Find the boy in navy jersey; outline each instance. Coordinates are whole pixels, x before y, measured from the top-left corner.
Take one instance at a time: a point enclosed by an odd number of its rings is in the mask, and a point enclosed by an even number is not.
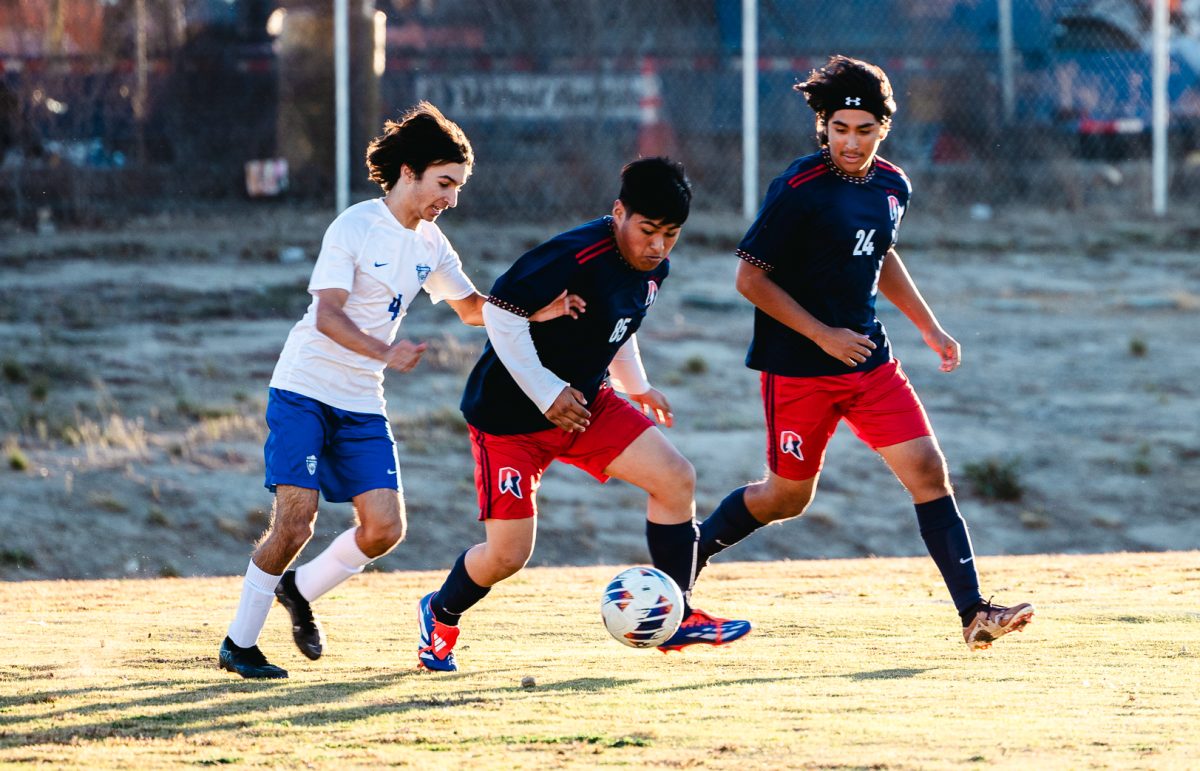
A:
[[[1025,626],[1034,616],[1031,604],[1002,607],[984,601],[979,589],[970,538],[953,496],[946,463],[921,404],[889,346],[874,305],[880,291],[918,327],[926,344],[941,357],[941,371],[950,372],[960,365],[960,344],[943,330],[910,277],[894,246],[899,225],[909,203],[911,186],[903,171],[875,154],[890,127],[896,107],[887,75],[875,65],[836,55],[796,87],[815,112],[820,151],[797,160],[771,184],[758,216],[738,247],[737,290],[755,305],[754,334],[745,363],[760,372],[767,431],[767,478],[733,491],[701,526],[700,565],[763,525],[801,515],[813,499],[827,444],[841,419],[881,456],[913,498],[922,537],[941,572],[961,618],[965,641],[971,650],[987,648],[995,638]]]
[[[652,561],[678,583],[685,597],[684,621],[677,633],[660,647],[665,652],[698,643],[722,645],[749,633],[749,622],[719,619],[687,606],[696,573],[698,531],[694,518],[695,471],[647,416],[668,427],[674,422],[667,398],[648,383],[634,336],[669,272],[668,256],[690,211],[691,190],[681,165],[660,157],[630,162],[622,172],[622,187],[611,214],[559,235],[525,254],[494,283],[483,314],[490,341],[469,377],[461,404],[469,426],[476,465],[475,479],[486,540],[461,554],[441,588],[420,600],[418,662],[429,670],[456,671],[454,649],[460,616],[489,592],[492,586],[518,572],[531,556],[536,534],[536,494],[543,471],[556,458],[584,469],[602,482],[616,476],[648,492],[647,538]],[[565,291],[582,298],[586,313],[531,327],[528,314]],[[641,411],[613,391],[625,391]]]

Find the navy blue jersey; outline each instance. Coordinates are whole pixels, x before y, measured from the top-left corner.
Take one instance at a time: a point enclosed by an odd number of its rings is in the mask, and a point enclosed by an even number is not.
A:
[[[850,329],[868,337],[877,345],[868,360],[852,368],[825,353],[817,344],[756,308],[753,338],[745,362],[749,368],[784,376],[797,377],[836,375],[868,371],[890,360],[891,354],[885,330],[875,310],[881,262],[896,240],[898,228],[911,196],[911,184],[901,169],[878,157],[865,178],[848,176],[834,165],[826,150],[796,160],[771,183],[760,212],[739,245],[737,256],[762,269],[806,310],[827,326]]]
[[[611,217],[603,217],[561,234],[524,254],[493,284],[488,301],[503,309],[526,317],[553,301],[564,289],[585,299],[587,310],[576,319],[565,316],[546,322],[530,324],[531,335],[542,365],[583,393],[590,405],[606,380],[607,370],[618,350],[636,331],[669,271],[669,260],[664,260],[652,271],[641,272],[628,264],[618,251]],[[554,427],[508,373],[489,341],[467,380],[461,407],[469,425],[490,434],[530,433]]]

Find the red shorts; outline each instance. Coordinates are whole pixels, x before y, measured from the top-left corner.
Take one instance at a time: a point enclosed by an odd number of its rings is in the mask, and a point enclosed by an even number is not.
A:
[[[617,456],[654,423],[635,407],[608,387],[603,387],[590,407],[590,426],[583,432],[569,432],[556,427],[532,433],[507,435],[489,434],[470,427],[475,467],[475,480],[480,510],[479,519],[522,519],[536,516],[536,494],[542,474],[553,460],[561,460],[584,470],[603,483],[610,478],[603,472]]]
[[[767,455],[769,469],[782,478],[799,481],[815,477],[822,468],[827,445],[841,419],[845,419],[855,434],[874,450],[932,434],[932,429],[920,401],[896,359],[865,373],[814,377],[785,377],[762,372],[761,383],[767,430]]]

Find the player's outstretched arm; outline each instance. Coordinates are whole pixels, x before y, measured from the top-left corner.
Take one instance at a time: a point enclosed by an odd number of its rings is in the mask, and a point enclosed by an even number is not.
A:
[[[961,364],[961,348],[958,342],[943,329],[913,281],[898,253],[890,248],[880,269],[879,289],[920,331],[925,342],[941,359],[940,371],[951,372]]]
[[[386,367],[402,372],[410,371],[417,365],[428,344],[401,340],[390,345],[363,332],[345,313],[344,306],[350,293],[342,289],[322,289],[314,293],[317,299],[316,324],[317,330],[340,345],[356,353],[385,362]]]
[[[566,315],[575,318],[586,309],[586,303],[581,296],[568,293],[565,289],[556,299],[528,317],[531,322],[544,322]],[[483,308],[487,297],[477,292],[464,298],[446,301],[454,311],[465,325],[484,326]]]
[[[876,346],[868,337],[852,330],[827,326],[811,314],[771,278],[766,271],[744,260],[740,260],[737,268],[736,287],[739,292],[761,310],[800,334],[812,340],[828,355],[849,367],[853,367],[867,360]]]

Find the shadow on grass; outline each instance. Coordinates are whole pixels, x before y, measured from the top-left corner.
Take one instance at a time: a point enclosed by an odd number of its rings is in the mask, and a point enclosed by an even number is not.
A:
[[[92,722],[27,731],[0,730],[0,747],[45,744],[61,744],[118,737],[165,738],[241,730],[256,724],[304,726],[318,726],[366,719],[386,715],[498,703],[511,698],[514,690],[535,693],[532,689],[490,687],[456,691],[453,695],[426,695],[395,698],[384,694],[367,703],[331,708],[339,702],[419,677],[434,677],[431,687],[461,679],[464,675],[434,676],[415,669],[383,675],[373,674],[355,679],[305,684],[287,680],[233,680],[189,686],[186,681],[158,680],[124,684],[122,690],[172,690],[143,698],[111,699],[113,688],[102,687],[44,691],[0,699],[0,709],[43,703],[49,708],[37,715],[27,711],[16,719],[8,715],[0,716],[0,726],[43,721],[56,721],[88,715],[107,715]],[[599,691],[638,682],[632,679],[602,678],[580,678],[536,686],[537,691]],[[55,702],[73,697],[96,698],[95,703],[55,708]],[[280,719],[267,718],[275,710],[300,707],[309,710]],[[148,710],[167,706],[168,711],[147,714]]]
[[[854,673],[848,676],[851,680],[857,681],[870,680],[894,680],[914,677],[930,670],[927,668],[895,668]]]

